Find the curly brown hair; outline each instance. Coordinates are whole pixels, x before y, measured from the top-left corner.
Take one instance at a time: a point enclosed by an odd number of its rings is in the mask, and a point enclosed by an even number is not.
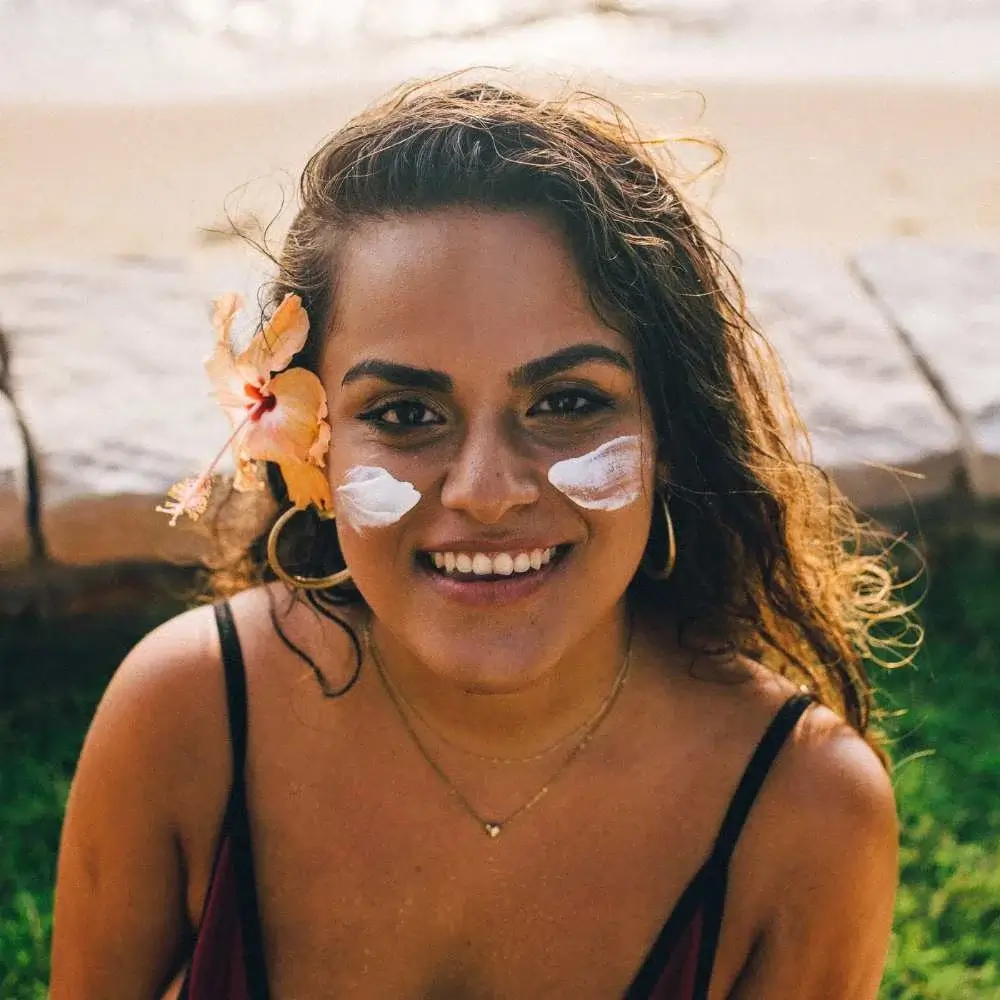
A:
[[[284,242],[265,313],[290,292],[299,294],[316,332],[294,363],[313,370],[335,306],[338,248],[358,221],[458,206],[544,214],[563,231],[601,318],[632,340],[641,387],[652,416],[678,543],[674,573],[661,583],[636,574],[628,598],[668,609],[687,637],[754,657],[811,690],[877,748],[879,742],[871,727],[873,693],[864,664],[895,649],[897,662],[908,661],[920,638],[905,642],[898,629],[914,628],[908,607],[895,600],[896,580],[885,544],[810,460],[806,435],[787,393],[779,361],[750,318],[726,252],[683,197],[677,167],[664,143],[645,140],[620,108],[587,94],[546,100],[490,83],[462,83],[450,78],[405,88],[348,122],[313,154],[301,176],[301,205]],[[301,572],[323,573],[337,540],[314,536]],[[273,493],[283,500],[281,477],[270,469]],[[265,576],[258,543],[252,565]],[[335,601],[362,600],[350,590]],[[663,549],[655,531],[649,546]]]

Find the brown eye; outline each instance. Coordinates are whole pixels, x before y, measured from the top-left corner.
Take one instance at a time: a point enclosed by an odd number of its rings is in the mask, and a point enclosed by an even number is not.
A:
[[[531,408],[528,415],[550,415],[560,417],[578,417],[590,415],[613,406],[611,400],[597,394],[578,390],[564,390],[548,394]]]
[[[417,400],[404,400],[390,403],[361,414],[359,419],[392,431],[411,429],[439,424],[443,421],[438,414],[425,404]]]

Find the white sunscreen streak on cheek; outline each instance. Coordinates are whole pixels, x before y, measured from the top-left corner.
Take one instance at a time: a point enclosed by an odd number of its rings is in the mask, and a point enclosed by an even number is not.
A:
[[[642,492],[641,457],[641,439],[637,436],[624,436],[612,440],[584,455],[555,463],[549,470],[548,479],[552,485],[579,506],[586,509],[610,511],[622,508],[636,501]]]
[[[373,527],[385,527],[396,523],[420,501],[421,493],[415,489],[412,483],[396,480],[386,469],[369,466],[355,466],[348,470],[343,484],[337,488],[337,514],[358,531]]]

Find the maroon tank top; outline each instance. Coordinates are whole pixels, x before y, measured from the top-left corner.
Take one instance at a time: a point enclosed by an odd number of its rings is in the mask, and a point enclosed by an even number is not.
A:
[[[244,783],[247,722],[246,681],[241,648],[229,605],[224,602],[215,606],[225,673],[234,777],[223,820],[204,908],[180,996],[181,1000],[269,1000]],[[781,747],[812,700],[811,694],[794,695],[779,709],[754,752],[726,812],[713,849],[676,904],[625,995],[624,1000],[706,1000],[721,926],[730,862],[737,840],[755,799]]]

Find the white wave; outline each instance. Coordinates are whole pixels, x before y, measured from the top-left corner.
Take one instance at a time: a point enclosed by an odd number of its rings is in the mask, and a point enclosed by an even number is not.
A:
[[[605,58],[628,52],[620,62],[632,69],[633,50],[652,60],[696,50],[702,64],[731,58],[725,42],[746,32],[767,51],[770,38],[792,30],[816,41],[832,31],[849,32],[867,48],[904,44],[914,31],[930,45],[940,27],[959,32],[954,41],[973,50],[954,53],[956,68],[969,70],[968,62],[998,61],[990,54],[1000,50],[1000,0],[735,0],[0,0],[0,100],[135,100],[248,93],[338,77],[420,71],[430,61],[437,68],[477,61],[506,60],[522,51],[537,61],[563,31],[569,41],[555,51],[589,53],[580,39],[607,41]],[[976,22],[988,20],[984,41]]]

